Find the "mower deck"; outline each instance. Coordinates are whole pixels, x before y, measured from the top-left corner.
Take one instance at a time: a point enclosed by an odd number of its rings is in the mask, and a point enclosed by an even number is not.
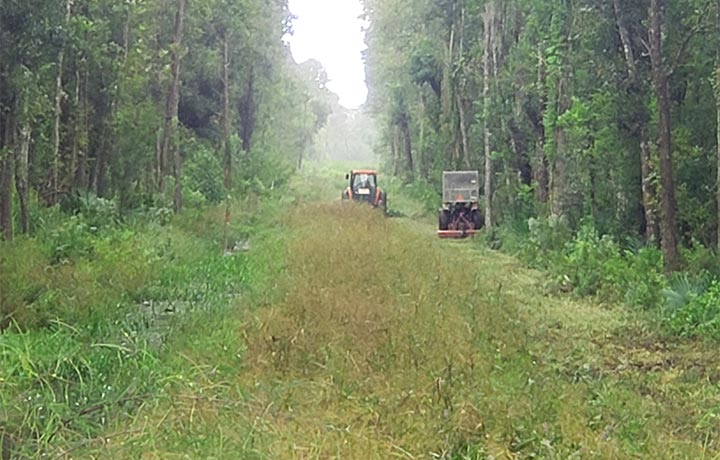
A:
[[[437,232],[439,237],[443,239],[459,239],[461,238],[472,237],[479,231],[472,229],[466,230],[438,230]]]

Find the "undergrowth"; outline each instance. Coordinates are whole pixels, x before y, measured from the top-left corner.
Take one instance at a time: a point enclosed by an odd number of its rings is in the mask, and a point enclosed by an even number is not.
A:
[[[23,458],[70,457],[101,433],[111,421],[133,414],[169,389],[182,374],[184,365],[167,359],[171,343],[180,331],[211,334],[213,320],[241,301],[251,303],[265,294],[261,287],[275,261],[277,225],[282,222],[280,196],[268,197],[263,220],[258,219],[260,199],[252,197],[233,204],[231,225],[228,231],[230,243],[250,252],[223,252],[225,206],[190,209],[175,219],[160,211],[150,209],[121,219],[110,202],[93,202],[93,212],[81,212],[65,218],[55,210],[47,211],[34,236],[0,244],[0,308],[4,332],[0,334],[0,442],[5,450]]]
[[[696,243],[692,249],[684,249],[685,270],[668,278],[663,273],[663,260],[661,251],[655,246],[638,244],[634,242],[620,242],[609,235],[600,235],[592,221],[583,221],[575,232],[561,219],[552,218],[538,219],[532,218],[527,221],[518,221],[513,224],[506,224],[484,235],[482,242],[517,256],[531,266],[549,274],[551,290],[570,292],[580,297],[590,296],[605,303],[618,303],[652,313],[670,335],[695,336],[720,339],[715,323],[720,323],[720,313],[717,295],[709,289],[713,280],[720,280],[720,270],[715,253]]]

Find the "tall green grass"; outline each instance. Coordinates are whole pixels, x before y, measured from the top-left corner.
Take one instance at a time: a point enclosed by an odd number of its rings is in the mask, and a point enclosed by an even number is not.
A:
[[[21,238],[0,247],[0,304],[4,332],[0,334],[0,437],[10,453],[32,459],[43,456],[72,457],[117,420],[135,416],[139,410],[171,389],[175,382],[182,380],[186,363],[169,359],[173,352],[170,344],[181,334],[210,337],[230,309],[252,303],[265,296],[267,281],[282,259],[281,243],[277,240],[282,222],[280,198],[267,196],[267,203],[252,197],[233,205],[229,240],[249,246],[250,252],[223,253],[224,206],[191,210],[175,219],[136,215],[124,219],[101,219],[81,214],[63,218],[49,210],[50,218],[38,229],[35,238]]]

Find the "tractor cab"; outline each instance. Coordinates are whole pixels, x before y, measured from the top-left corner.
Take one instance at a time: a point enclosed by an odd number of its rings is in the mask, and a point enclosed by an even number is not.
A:
[[[342,200],[350,200],[358,202],[365,202],[369,203],[374,207],[379,207],[386,210],[386,197],[385,193],[378,185],[377,176],[377,172],[373,170],[354,170],[344,176],[348,183],[348,187],[343,191]]]
[[[374,192],[377,187],[376,175],[361,172],[357,172],[351,175],[350,181],[353,194],[356,198],[361,200],[368,199],[374,196]]]

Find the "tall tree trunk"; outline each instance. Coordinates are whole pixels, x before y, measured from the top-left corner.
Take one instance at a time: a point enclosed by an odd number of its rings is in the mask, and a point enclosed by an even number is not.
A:
[[[466,169],[470,169],[471,165],[469,139],[467,128],[465,105],[459,90],[456,93],[456,102],[458,109],[460,130],[462,150],[463,163]]]
[[[715,87],[714,91],[715,93],[716,113],[716,147],[717,151],[716,178],[717,219],[718,221],[717,232],[717,244],[720,249],[720,52],[716,58],[715,81],[714,83]]]
[[[390,129],[391,133],[391,151],[392,159],[393,177],[399,177],[400,165],[400,139],[399,128],[393,124]]]
[[[650,10],[649,45],[652,70],[652,78],[657,100],[659,115],[659,135],[658,146],[662,189],[661,194],[661,206],[662,210],[661,221],[661,244],[664,257],[665,271],[669,273],[680,268],[681,260],[678,248],[678,239],[675,216],[676,212],[675,189],[672,164],[671,121],[671,104],[669,90],[669,76],[664,57],[662,38],[665,5],[664,0],[650,0]]]
[[[411,183],[414,179],[414,163],[412,153],[412,146],[408,116],[405,112],[401,117],[399,128],[402,139],[402,146],[405,157],[406,169],[406,178]]]
[[[60,164],[60,146],[62,106],[62,101],[64,97],[63,86],[63,80],[64,64],[66,48],[66,40],[64,40],[58,53],[57,64],[57,70],[55,84],[54,115],[53,130],[53,147],[52,156],[53,160],[52,169],[52,184],[51,199],[52,203],[56,203],[58,199],[58,194],[60,191],[59,174]],[[64,22],[66,29],[69,25],[71,16],[72,4],[72,0],[66,0],[65,7],[65,20]]]
[[[178,122],[178,112],[180,85],[180,75],[182,56],[182,48],[183,29],[185,10],[185,0],[178,0],[178,9],[176,17],[176,23],[174,41],[175,47],[175,52],[173,68],[173,81],[174,105],[172,114],[173,118],[173,124],[176,130]],[[174,209],[177,214],[182,210],[182,161],[179,143],[177,138],[178,134],[175,132],[173,145],[174,167],[175,182],[174,203]]]
[[[642,127],[640,132],[641,140],[640,139],[642,192],[645,224],[645,237],[647,242],[652,243],[656,243],[659,241],[658,234],[659,227],[657,217],[657,194],[652,164],[652,154],[648,139],[647,131],[646,127]]]
[[[229,44],[229,40],[226,32],[223,38],[223,130],[223,136],[222,149],[224,156],[224,184],[227,192],[229,195],[232,188],[232,155],[230,141],[231,122],[230,117],[230,84],[229,71],[230,67]]]
[[[716,170],[716,183],[717,217],[717,247],[720,248],[720,49],[716,50],[715,63],[714,88],[714,92],[716,108],[716,149],[717,155]],[[716,9],[716,33],[720,33],[720,3]]]
[[[427,149],[425,144],[426,140],[426,125],[427,111],[426,107],[427,103],[425,92],[421,92],[421,96],[420,100],[421,104],[421,109],[419,114],[420,120],[420,127],[418,147],[418,156],[420,163],[420,174],[423,179],[427,180],[429,176],[429,161]]]
[[[13,237],[12,198],[13,156],[11,150],[14,142],[15,122],[13,114],[5,114],[4,125],[0,134],[0,236],[7,241],[11,241]]]
[[[81,80],[80,69],[75,69],[75,85],[72,108],[73,112],[72,123],[72,139],[68,170],[67,171],[68,176],[65,181],[69,185],[71,189],[75,189],[75,178],[76,178],[81,146],[82,118],[81,99]]]
[[[638,107],[636,118],[638,125],[635,129],[639,137],[640,147],[640,155],[642,202],[644,211],[645,229],[645,237],[648,242],[658,242],[657,201],[651,157],[651,151],[648,140],[646,115],[644,107]],[[625,19],[622,0],[613,0],[616,23],[623,48],[623,54],[626,64],[629,83],[628,92],[638,94],[642,91],[638,76],[637,65],[630,33],[625,23]]]
[[[541,93],[539,113],[535,114],[533,122],[535,129],[535,167],[534,171],[535,191],[535,196],[538,203],[545,204],[549,201],[549,184],[548,163],[545,150],[546,138],[546,132],[544,122],[544,116],[547,104],[546,89],[546,76],[544,60],[542,50],[538,49],[538,64],[537,87]]]
[[[166,101],[165,116],[160,156],[160,178],[168,172],[168,165],[171,153],[173,160],[173,166],[172,170],[175,180],[174,201],[174,209],[176,213],[180,213],[182,206],[182,184],[181,180],[182,164],[178,139],[178,111],[180,91],[180,78],[182,55],[182,43],[186,0],[177,0],[177,9],[175,17],[174,33],[171,48],[172,62],[171,66],[172,78]],[[159,185],[163,185],[162,178]]]
[[[29,173],[29,152],[31,137],[31,128],[28,121],[23,121],[20,131],[20,135],[18,144],[15,150],[15,171],[16,187],[20,209],[20,229],[23,234],[29,234],[29,213],[28,209],[29,197],[29,185],[28,181]]]
[[[485,205],[485,225],[491,229],[494,225],[493,193],[494,185],[494,168],[491,149],[491,134],[489,125],[491,97],[490,90],[490,81],[492,73],[492,66],[493,62],[492,51],[494,39],[493,35],[495,18],[495,5],[494,0],[492,0],[485,4],[485,11],[483,16],[484,34],[483,79],[483,117],[484,149],[485,177],[484,183]]]
[[[446,58],[443,69],[443,78],[441,94],[441,99],[442,111],[445,118],[447,120],[451,117],[453,92],[452,73],[455,50],[455,43],[456,27],[453,21],[450,32],[448,45],[446,51]]]
[[[230,144],[230,131],[231,127],[230,114],[230,86],[229,71],[230,67],[229,42],[226,30],[223,34],[223,47],[222,51],[223,59],[223,68],[222,72],[223,88],[223,140],[221,145],[224,157],[224,184],[226,191],[226,199],[224,229],[224,251],[229,250],[229,227],[231,220],[231,212],[230,197],[232,189],[232,147]]]
[[[255,96],[255,70],[252,65],[248,71],[248,79],[245,93],[239,102],[240,128],[240,135],[242,142],[242,148],[246,153],[251,151],[252,145],[252,139],[254,134],[256,123],[256,109],[257,111]]]
[[[83,69],[82,84],[82,88],[80,100],[80,120],[78,121],[79,127],[79,143],[77,155],[77,164],[74,177],[72,181],[76,189],[86,189],[88,186],[87,172],[88,164],[89,128],[89,118],[88,93],[89,71],[86,64]]]
[[[623,53],[625,58],[628,74],[628,75],[633,82],[636,79],[637,69],[632,42],[630,38],[630,34],[625,24],[625,19],[623,9],[622,0],[613,0],[613,6],[616,18],[616,22],[623,47]]]

